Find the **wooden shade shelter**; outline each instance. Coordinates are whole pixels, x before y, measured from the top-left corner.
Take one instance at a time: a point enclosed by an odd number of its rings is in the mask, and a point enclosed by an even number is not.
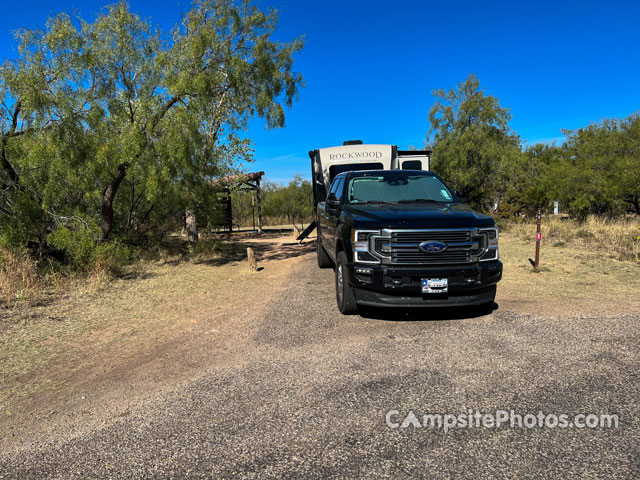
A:
[[[221,200],[224,205],[225,217],[224,222],[230,233],[232,230],[232,213],[231,186],[238,185],[241,190],[252,190],[256,192],[257,220],[258,220],[257,229],[259,233],[263,233],[262,224],[261,199],[261,189],[260,184],[261,178],[265,175],[263,171],[244,174],[237,174],[217,179],[211,182],[212,186],[221,188],[226,194]],[[254,229],[255,227],[255,218],[254,220]]]

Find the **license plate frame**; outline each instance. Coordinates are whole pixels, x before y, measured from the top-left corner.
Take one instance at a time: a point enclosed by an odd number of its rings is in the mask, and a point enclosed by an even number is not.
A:
[[[422,293],[427,294],[448,293],[448,278],[422,278]]]

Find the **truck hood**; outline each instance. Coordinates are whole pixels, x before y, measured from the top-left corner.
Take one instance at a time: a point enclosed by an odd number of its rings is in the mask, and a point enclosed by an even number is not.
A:
[[[436,203],[434,204],[387,204],[349,205],[345,207],[351,217],[354,228],[369,228],[373,229],[392,228],[444,228],[467,227],[488,227],[496,225],[492,217],[476,212],[466,205],[461,203]]]

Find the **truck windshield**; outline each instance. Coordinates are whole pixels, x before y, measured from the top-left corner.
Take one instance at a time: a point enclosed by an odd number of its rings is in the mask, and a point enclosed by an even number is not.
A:
[[[348,203],[410,203],[453,202],[453,195],[446,185],[436,177],[429,175],[394,172],[383,175],[374,175],[351,178],[348,188]]]

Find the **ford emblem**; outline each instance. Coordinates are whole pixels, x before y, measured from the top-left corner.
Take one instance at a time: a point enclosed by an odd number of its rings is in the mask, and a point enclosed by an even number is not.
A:
[[[432,241],[424,242],[419,244],[419,249],[426,253],[439,253],[444,252],[447,248],[447,244],[442,242]]]

